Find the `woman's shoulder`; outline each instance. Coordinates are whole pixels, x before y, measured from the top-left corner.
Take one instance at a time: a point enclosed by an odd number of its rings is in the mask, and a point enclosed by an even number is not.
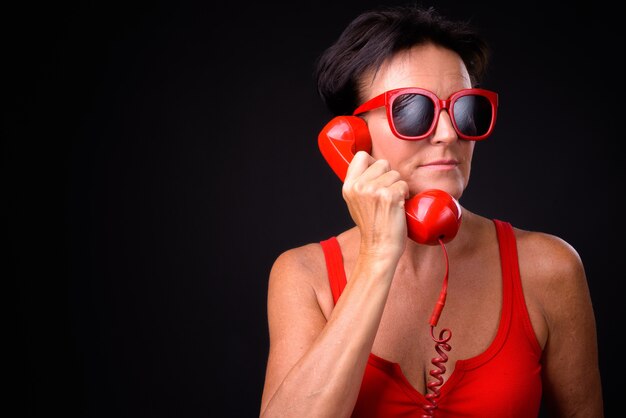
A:
[[[559,271],[564,272],[582,267],[582,261],[578,252],[572,245],[560,236],[546,232],[524,229],[514,226],[513,228],[516,239],[518,252],[520,261],[526,263],[533,265],[538,269],[548,272],[558,273]]]
[[[323,267],[324,261],[324,253],[320,242],[311,242],[306,244],[289,248],[278,254],[273,263],[271,274],[273,275],[284,272],[303,274],[307,275],[311,274],[316,275],[319,273],[320,267]]]
[[[548,304],[554,303],[555,298],[565,294],[584,293],[588,291],[583,261],[574,246],[558,235],[540,231],[527,230],[517,227],[513,227],[516,238],[520,272],[525,290],[532,292],[534,296]]]
[[[358,246],[358,228],[354,227],[335,235],[329,236],[317,242],[312,242],[287,249],[278,255],[273,264],[272,270],[276,270],[281,271],[285,270],[296,271],[305,274],[309,274],[326,279],[327,277],[326,259],[322,245],[322,242],[327,241],[336,240],[344,264],[354,251],[355,245]]]
[[[270,273],[268,287],[268,295],[269,299],[284,298],[290,299],[294,297],[298,298],[302,304],[306,304],[307,300],[320,308],[325,316],[329,315],[333,305],[333,301],[329,283],[324,252],[320,242],[312,242],[306,244],[290,248],[279,254],[274,261]]]

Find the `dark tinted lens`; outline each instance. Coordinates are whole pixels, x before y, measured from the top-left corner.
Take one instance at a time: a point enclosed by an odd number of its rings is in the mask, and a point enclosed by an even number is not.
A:
[[[486,97],[473,95],[468,95],[457,99],[453,107],[454,118],[458,128],[461,133],[468,136],[480,136],[486,134],[491,124],[492,116],[492,111],[490,102]]]
[[[423,95],[410,93],[412,94],[403,94],[397,97],[393,102],[392,111],[392,115],[395,128],[400,134],[413,137],[420,136],[426,133],[432,124],[434,115],[434,105],[431,99]]]

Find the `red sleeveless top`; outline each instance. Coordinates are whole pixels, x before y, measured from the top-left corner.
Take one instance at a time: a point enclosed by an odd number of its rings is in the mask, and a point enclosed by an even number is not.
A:
[[[434,416],[440,418],[476,417],[515,418],[538,417],[542,391],[541,374],[541,351],[529,318],[521,285],[515,238],[511,224],[494,219],[498,237],[503,283],[503,298],[501,316],[496,336],[486,351],[472,358],[457,361],[453,372],[440,388],[440,394]],[[358,398],[352,414],[352,418],[395,417],[421,417],[424,413],[422,406],[429,404],[424,395],[416,390],[405,377],[399,365],[370,353]],[[346,284],[346,277],[340,248],[335,236],[321,242],[325,256],[330,285],[336,303]]]

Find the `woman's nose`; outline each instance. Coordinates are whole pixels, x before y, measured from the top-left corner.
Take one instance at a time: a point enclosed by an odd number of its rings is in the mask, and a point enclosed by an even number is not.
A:
[[[458,136],[454,127],[451,119],[449,114],[447,110],[442,110],[439,114],[438,120],[433,134],[430,141],[434,144],[445,143],[450,143],[458,140]]]

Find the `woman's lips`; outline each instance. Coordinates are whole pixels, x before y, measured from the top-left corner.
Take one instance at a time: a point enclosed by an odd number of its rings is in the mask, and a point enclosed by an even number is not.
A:
[[[460,163],[456,160],[438,160],[422,164],[417,168],[424,168],[442,170],[450,170],[456,168]]]

